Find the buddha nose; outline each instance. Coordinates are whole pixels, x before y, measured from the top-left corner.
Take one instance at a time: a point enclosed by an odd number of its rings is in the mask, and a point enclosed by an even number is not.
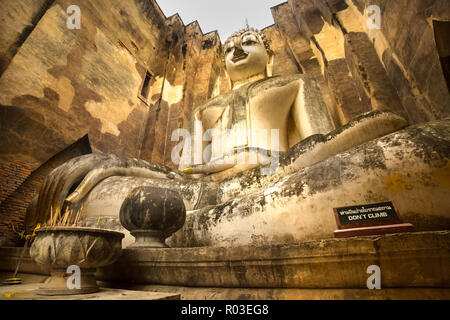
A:
[[[233,54],[235,56],[239,56],[243,54],[244,52],[240,44],[236,44],[235,47]]]

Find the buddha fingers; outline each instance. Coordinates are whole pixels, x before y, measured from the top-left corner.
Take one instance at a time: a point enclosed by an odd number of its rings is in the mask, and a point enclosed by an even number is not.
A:
[[[230,168],[234,166],[235,165],[234,163],[230,164],[222,163],[224,164],[212,163],[208,163],[210,164],[199,165],[188,168],[186,168],[182,171],[186,174],[193,174],[206,173],[204,174],[210,173],[214,173],[222,171]]]
[[[116,176],[130,176],[147,178],[162,179],[168,179],[165,173],[159,172],[154,171],[146,168],[139,167],[135,167],[127,168],[114,166],[112,167],[104,168],[104,167],[95,169],[89,172],[74,192],[69,195],[65,200],[69,202],[74,203],[82,200],[87,194],[91,190],[99,183],[103,180],[109,177]]]

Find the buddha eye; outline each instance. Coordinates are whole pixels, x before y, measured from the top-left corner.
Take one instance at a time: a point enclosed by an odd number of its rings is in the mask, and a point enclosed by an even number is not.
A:
[[[254,35],[250,34],[251,35],[247,35],[242,38],[242,44],[245,45],[252,45],[258,43],[257,39]]]
[[[234,48],[235,45],[233,41],[228,42],[225,46],[225,53],[227,53],[231,52]]]
[[[247,40],[242,43],[245,45],[251,45],[257,42],[252,40],[251,40]]]

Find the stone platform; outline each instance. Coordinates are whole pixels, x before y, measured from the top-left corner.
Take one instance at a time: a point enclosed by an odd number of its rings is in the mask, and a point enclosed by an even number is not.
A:
[[[132,290],[137,290],[159,292],[171,292],[180,294],[182,300],[450,300],[450,289],[442,288],[392,288],[376,290],[360,289],[289,289],[239,288],[209,288],[166,286],[150,285],[114,284],[101,282],[105,287],[124,288]]]
[[[367,288],[367,268],[372,265],[378,265],[381,270],[382,288],[409,288],[413,287],[434,288],[450,288],[450,231],[420,232],[349,238],[316,240],[290,244],[254,246],[178,248],[166,249],[125,249],[121,257],[115,264],[101,269],[96,277],[102,281],[196,287],[244,288],[348,289]]]
[[[328,239],[289,244],[260,246],[245,246],[229,248],[210,247],[154,249],[125,249],[120,259],[114,264],[97,272],[97,278],[103,287],[181,294],[182,299],[450,299],[450,231],[434,231],[339,239]],[[0,270],[12,272],[15,267],[22,248],[0,248]],[[372,265],[378,265],[381,270],[381,290],[368,290],[366,285],[368,277],[367,268]],[[49,271],[43,270],[26,255],[20,270],[25,273],[46,275]]]

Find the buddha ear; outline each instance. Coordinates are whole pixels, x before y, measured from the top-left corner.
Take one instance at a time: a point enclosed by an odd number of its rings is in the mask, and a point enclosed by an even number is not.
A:
[[[269,55],[269,60],[266,66],[266,75],[267,77],[271,77],[273,73],[274,54],[273,53]]]
[[[231,78],[226,70],[226,67],[225,70],[225,75],[229,85],[229,88],[232,89],[233,87],[233,83],[231,79]]]

